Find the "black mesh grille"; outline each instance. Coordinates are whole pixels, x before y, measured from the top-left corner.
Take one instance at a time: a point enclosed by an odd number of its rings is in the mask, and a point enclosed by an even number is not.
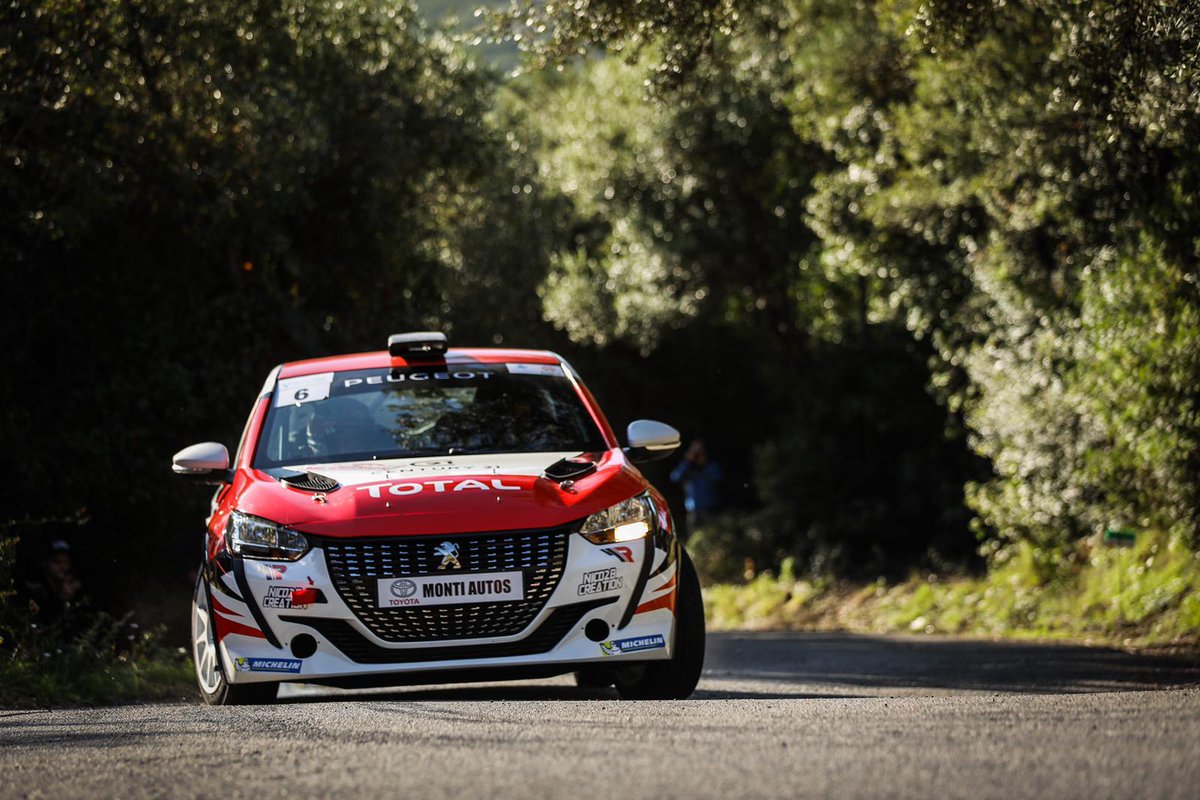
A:
[[[307,472],[299,475],[289,475],[281,479],[284,484],[294,488],[318,492],[330,492],[336,490],[340,485],[336,480],[316,473]]]
[[[369,630],[385,642],[433,641],[511,636],[522,632],[541,610],[559,582],[565,564],[569,529],[558,528],[549,530],[523,531],[447,537],[400,537],[349,540],[323,539],[319,543],[324,549],[332,581],[340,596]],[[521,570],[524,576],[524,600],[423,607],[378,608],[377,598],[378,579],[448,573],[437,568],[443,558],[434,554],[434,549],[445,540],[458,546],[459,574]]]
[[[553,649],[590,610],[616,602],[616,597],[589,601],[555,608],[535,632],[517,642],[395,649],[382,647],[365,638],[347,620],[284,615],[281,620],[309,626],[356,663],[412,663],[416,662],[508,657],[545,653]]]

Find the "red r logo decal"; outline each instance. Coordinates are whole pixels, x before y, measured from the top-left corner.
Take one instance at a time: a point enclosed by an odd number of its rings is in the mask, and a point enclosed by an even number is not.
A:
[[[601,549],[601,551],[622,561],[631,563],[634,562],[634,556],[631,548],[627,546],[614,546]]]

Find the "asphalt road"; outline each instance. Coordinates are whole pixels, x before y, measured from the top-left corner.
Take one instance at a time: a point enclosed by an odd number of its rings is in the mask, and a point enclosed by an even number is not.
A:
[[[1189,659],[1129,655],[1110,649],[917,638],[765,633],[713,635],[702,687],[689,702],[623,703],[609,692],[575,690],[567,681],[354,693],[305,689],[270,707],[217,708],[180,704],[55,711],[0,711],[0,796],[57,797],[386,798],[571,798],[917,797],[1200,798],[1200,663]]]

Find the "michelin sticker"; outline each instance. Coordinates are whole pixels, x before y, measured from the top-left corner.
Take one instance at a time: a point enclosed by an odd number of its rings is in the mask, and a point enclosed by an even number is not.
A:
[[[610,641],[599,644],[604,655],[609,656],[619,655],[647,650],[665,648],[665,637],[660,634],[651,636],[637,637]]]
[[[292,673],[300,673],[302,661],[295,659],[285,659],[251,658],[235,658],[235,669],[240,672],[244,671],[261,672]]]
[[[305,403],[328,399],[334,375],[330,372],[285,379],[280,379],[277,383],[275,391],[275,406],[299,405]]]
[[[582,596],[599,594],[624,589],[623,577],[617,575],[617,567],[611,567],[599,570],[585,572],[581,582],[577,588],[577,594]]]

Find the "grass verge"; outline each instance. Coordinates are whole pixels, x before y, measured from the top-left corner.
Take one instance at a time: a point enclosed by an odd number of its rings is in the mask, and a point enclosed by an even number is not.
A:
[[[68,636],[64,631],[52,629],[24,631],[0,649],[0,707],[18,708],[108,704],[155,700],[192,698],[196,692],[190,656],[182,649],[163,646],[159,633],[140,630],[126,619],[118,620],[101,615],[85,629]]]
[[[1143,533],[1131,548],[1111,548],[1098,539],[1084,541],[1069,565],[1024,543],[982,577],[918,575],[891,585],[882,579],[862,584],[796,578],[791,562],[785,562],[778,575],[765,572],[744,583],[709,585],[704,591],[709,629],[791,629],[954,634],[994,637],[1056,638],[1133,647],[1200,644],[1200,556],[1180,540],[1157,533]]]

